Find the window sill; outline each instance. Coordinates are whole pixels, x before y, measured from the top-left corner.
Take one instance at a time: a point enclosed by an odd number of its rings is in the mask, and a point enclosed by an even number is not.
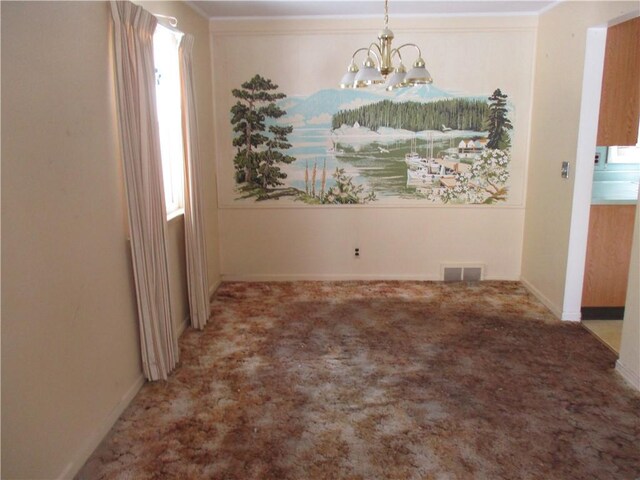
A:
[[[184,215],[184,210],[182,207],[181,209],[175,210],[174,211],[167,214],[167,222],[169,223],[175,220]]]

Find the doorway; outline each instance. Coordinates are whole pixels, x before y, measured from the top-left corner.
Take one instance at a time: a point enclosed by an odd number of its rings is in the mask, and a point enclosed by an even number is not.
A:
[[[594,173],[594,158],[596,150],[596,143],[606,44],[607,26],[598,26],[588,30],[587,37],[577,153],[568,258],[568,263],[563,310],[574,318],[564,318],[568,320],[581,320],[581,308],[583,304],[583,287],[586,275],[585,270],[587,255],[587,241],[589,233],[589,222],[592,209],[592,193]],[[603,318],[583,321],[583,325],[611,349],[619,353],[623,321]],[[629,19],[628,17],[611,22],[611,26]]]

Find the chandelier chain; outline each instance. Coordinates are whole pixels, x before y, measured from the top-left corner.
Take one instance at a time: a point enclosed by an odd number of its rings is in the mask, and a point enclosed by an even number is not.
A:
[[[385,0],[385,11],[384,22],[386,28],[388,25],[388,0]]]

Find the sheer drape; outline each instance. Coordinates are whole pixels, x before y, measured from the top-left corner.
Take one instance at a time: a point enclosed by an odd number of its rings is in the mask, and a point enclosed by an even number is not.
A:
[[[155,17],[140,7],[126,1],[112,1],[110,5],[113,21],[116,84],[120,138],[127,198],[133,262],[138,306],[141,348],[144,373],[149,380],[165,379],[178,361],[178,346],[171,319],[166,241],[166,210],[164,198],[162,170],[156,109],[154,60],[153,55],[153,36],[157,22]]]
[[[192,35],[184,35],[179,47],[180,69],[182,96],[182,113],[185,154],[185,236],[189,299],[191,323],[194,328],[202,329],[208,320],[209,312],[207,266],[202,196],[200,183],[202,179],[200,165],[193,70],[192,54],[194,39]]]

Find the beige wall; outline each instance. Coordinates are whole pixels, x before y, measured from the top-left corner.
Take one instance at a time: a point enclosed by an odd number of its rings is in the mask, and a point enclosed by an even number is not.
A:
[[[562,312],[567,271],[569,236],[574,180],[573,174],[566,180],[560,177],[561,161],[570,161],[571,172],[575,171],[587,28],[604,25],[611,20],[638,9],[637,2],[563,2],[541,16],[539,20],[531,132],[531,139],[522,266],[522,279],[540,295],[555,313]]]
[[[350,278],[409,278],[438,279],[442,263],[478,263],[486,265],[486,278],[518,280],[520,276],[521,254],[535,40],[536,17],[484,17],[479,18],[395,19],[391,25],[398,44],[409,41],[420,45],[436,86],[445,90],[478,95],[490,95],[497,87],[508,94],[515,107],[511,117],[515,124],[512,154],[512,180],[508,204],[491,206],[433,206],[426,202],[395,200],[392,207],[386,198],[366,206],[306,206],[288,199],[269,202],[239,201],[234,190],[232,133],[229,110],[235,102],[230,91],[257,73],[273,80],[288,96],[309,95],[323,89],[335,88],[355,49],[369,43],[380,26],[376,20],[323,20],[211,21],[215,110],[216,158],[218,169],[222,274],[227,279]],[[354,247],[362,249],[360,259],[354,259]]]
[[[2,474],[8,478],[54,478],[64,471],[82,446],[140,378],[136,303],[129,260],[123,192],[114,119],[114,106],[109,57],[108,12],[104,3],[2,3],[2,383]]]
[[[2,470],[3,478],[51,478],[74,475],[142,383],[136,305],[127,238],[128,234],[113,94],[109,29],[110,15],[107,2],[2,2]],[[207,22],[180,3],[171,2],[161,7],[179,17],[183,30],[196,34],[197,94],[204,104],[198,113],[202,126],[201,155],[211,158],[210,126],[210,76]],[[185,300],[182,222],[180,218],[169,225],[173,307],[176,326],[184,319]],[[211,161],[204,164],[210,284],[218,282],[215,178]]]
[[[184,226],[184,216],[180,215],[168,221],[168,265],[172,319],[175,333],[181,333],[187,324],[189,314],[188,293],[186,274],[185,239]]]
[[[620,353],[617,365],[618,370],[636,389],[640,390],[640,208],[636,208],[635,226],[631,258],[627,295],[623,325]]]
[[[230,279],[382,279],[439,279],[440,263],[480,263],[486,265],[487,279],[518,279],[523,216],[520,209],[463,208],[459,209],[429,208],[337,208],[313,209],[254,209],[247,211],[223,209],[220,213],[224,276]],[[356,258],[353,251],[356,247],[360,248],[360,257]]]

